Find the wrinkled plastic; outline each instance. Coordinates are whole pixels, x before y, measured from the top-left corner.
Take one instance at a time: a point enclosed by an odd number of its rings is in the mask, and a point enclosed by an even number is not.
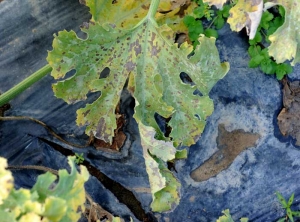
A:
[[[279,191],[285,198],[294,193],[299,196],[298,182],[300,178],[300,152],[291,139],[280,136],[275,120],[282,103],[280,85],[274,77],[265,75],[257,70],[248,68],[248,61],[246,37],[231,32],[227,25],[221,32],[217,44],[222,61],[226,60],[231,64],[231,69],[225,78],[219,81],[209,94],[214,101],[215,110],[209,118],[202,136],[196,144],[190,147],[187,159],[178,161],[175,165],[176,170],[175,174],[182,184],[181,192],[182,198],[175,211],[155,214],[159,221],[215,221],[224,209],[229,209],[234,220],[246,216],[252,221],[275,221],[284,215],[274,192]],[[67,158],[41,139],[45,139],[78,153],[84,153],[84,158],[106,175],[133,192],[146,212],[150,211],[151,196],[136,122],[133,119],[132,99],[127,92],[123,92],[121,111],[128,117],[124,129],[127,139],[120,153],[109,153],[90,147],[86,149],[75,148],[64,144],[54,138],[41,126],[30,121],[14,121],[0,122],[0,156],[7,158],[10,165],[43,165],[54,169],[67,168]],[[50,50],[54,32],[65,29],[78,31],[81,23],[88,20],[87,8],[74,1],[53,0],[55,1],[36,0],[12,1],[5,0],[0,3],[0,53],[0,91],[5,91],[46,64],[47,50]],[[11,109],[4,114],[8,116],[28,116],[41,120],[68,141],[84,144],[88,138],[84,133],[84,129],[75,125],[76,109],[85,105],[81,102],[70,105],[54,97],[51,87],[53,80],[51,76],[47,76],[11,101]],[[254,147],[250,147],[239,154],[229,166],[214,177],[202,182],[195,182],[190,176],[190,172],[202,165],[220,148],[216,142],[219,124],[223,124],[228,132],[240,129],[246,132],[259,134],[260,138],[256,142]],[[127,206],[123,204],[93,176],[86,184],[86,190],[104,209],[129,221],[131,216],[135,221],[139,221]],[[33,170],[13,171],[17,187],[31,188],[40,172]],[[97,94],[90,94],[88,100],[90,102],[97,98]],[[295,209],[299,209],[299,204],[294,204]],[[299,73],[292,76],[299,79]]]

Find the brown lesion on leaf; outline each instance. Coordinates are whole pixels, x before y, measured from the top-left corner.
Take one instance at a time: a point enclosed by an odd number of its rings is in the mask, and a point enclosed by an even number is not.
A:
[[[116,117],[117,128],[114,131],[114,135],[113,139],[112,144],[106,142],[102,140],[95,138],[93,142],[93,144],[97,150],[101,150],[108,151],[116,152],[120,151],[120,150],[124,143],[126,139],[126,136],[124,132],[123,133],[123,128],[126,122],[125,115],[120,113],[120,102],[117,106],[115,111]]]
[[[82,114],[84,115],[82,116],[86,117],[90,112],[90,110],[88,110]]]
[[[184,17],[186,13],[185,14],[185,10],[187,10],[191,4],[191,1],[190,0],[186,0],[184,4],[180,5],[180,10],[174,15],[181,17],[179,18],[183,18]]]
[[[138,44],[138,46],[137,44],[135,48],[134,46],[135,55],[138,56],[140,53],[141,55],[142,48],[140,44]]]
[[[128,73],[134,70],[135,66],[137,65],[131,61],[128,61],[125,65],[126,70]]]
[[[151,56],[157,56],[160,51],[160,49],[158,47],[154,46],[153,46],[151,50]]]
[[[282,79],[283,87],[283,108],[279,114],[277,118],[279,128],[282,135],[287,136],[292,136],[295,140],[296,138],[296,145],[300,147],[300,91],[300,81],[297,81],[289,82],[287,78]]]
[[[143,7],[141,8],[145,10],[148,11],[149,7],[149,5],[144,5],[144,4],[140,7]]]
[[[212,177],[216,176],[218,174],[222,171],[228,168],[234,160],[240,153],[246,149],[255,145],[260,136],[259,134],[246,132],[240,129],[229,132],[226,130],[224,124],[220,124],[218,129],[218,133],[217,142],[218,151],[216,152],[207,160],[199,167],[192,172],[191,176],[195,181],[199,182],[207,180]]]

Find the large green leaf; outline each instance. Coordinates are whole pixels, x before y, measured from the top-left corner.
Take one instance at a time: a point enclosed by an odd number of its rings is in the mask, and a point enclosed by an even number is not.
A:
[[[299,0],[272,0],[265,3],[265,9],[269,8],[275,5],[282,5],[285,9],[285,20],[283,25],[277,29],[277,31],[268,38],[272,42],[269,48],[269,54],[274,57],[277,63],[281,63],[287,60],[292,60],[292,66],[300,62],[300,52],[299,54],[300,46],[300,34],[299,36],[300,26],[299,20],[300,14],[300,4]]]
[[[201,45],[195,50],[195,54],[190,58],[187,58],[193,48],[183,43],[179,49],[173,42],[174,33],[166,26],[159,26],[147,16],[138,26],[129,30],[121,30],[107,26],[103,26],[96,22],[89,23],[88,28],[81,29],[89,35],[86,40],[79,39],[73,31],[63,31],[53,40],[53,51],[49,52],[47,60],[53,69],[52,74],[56,79],[63,78],[68,71],[75,69],[76,73],[69,78],[52,85],[56,96],[70,103],[85,99],[89,91],[101,91],[101,96],[93,103],[77,111],[77,124],[82,125],[87,125],[86,134],[93,132],[96,137],[107,142],[111,142],[116,124],[115,108],[118,103],[121,92],[130,73],[133,73],[130,87],[135,89],[133,93],[136,100],[135,116],[145,125],[154,127],[159,133],[159,129],[154,118],[155,112],[165,117],[173,115],[170,125],[173,129],[171,136],[175,142],[182,142],[186,145],[191,145],[202,131],[205,124],[205,118],[213,111],[213,103],[208,97],[208,93],[215,83],[226,74],[229,68],[228,62],[221,65],[215,45],[215,40],[204,37],[199,38]],[[180,76],[181,71],[187,73],[196,85],[192,86],[181,81]],[[101,71],[106,67],[110,69],[109,77],[99,79]],[[202,97],[192,94],[197,88],[202,92]]]
[[[85,99],[88,92],[100,91],[101,95],[97,100],[77,111],[77,124],[82,125],[87,125],[86,134],[93,133],[97,138],[111,143],[116,125],[115,109],[120,99],[120,95],[128,79],[127,87],[134,97],[136,102],[134,117],[139,125],[146,164],[149,175],[154,200],[151,206],[156,211],[166,211],[179,202],[179,183],[172,173],[167,169],[165,161],[176,158],[176,151],[171,142],[153,142],[158,138],[173,142],[176,147],[180,143],[188,146],[194,144],[204,129],[206,117],[213,112],[213,103],[208,94],[217,81],[228,72],[229,64],[220,62],[214,38],[199,37],[200,45],[193,52],[193,47],[184,42],[179,48],[174,42],[174,32],[167,25],[159,26],[154,20],[152,12],[148,14],[134,26],[128,24],[128,29],[123,25],[122,29],[108,21],[101,21],[95,16],[104,8],[99,4],[100,0],[89,5],[93,20],[81,29],[88,34],[88,38],[84,40],[77,37],[73,31],[61,31],[55,38],[53,42],[53,50],[49,52],[47,60],[53,69],[52,76],[61,80],[52,86],[56,96],[70,103]],[[165,138],[155,119],[156,114],[170,119],[168,124],[172,128],[169,138]],[[179,76],[184,72],[192,79],[193,84],[184,83]],[[106,67],[110,69],[109,76],[100,79],[100,74]],[[62,80],[69,70],[76,70],[75,74],[67,79]],[[107,4],[106,13],[113,12],[111,4]],[[201,96],[194,92],[199,89]],[[157,176],[152,178],[152,174]]]

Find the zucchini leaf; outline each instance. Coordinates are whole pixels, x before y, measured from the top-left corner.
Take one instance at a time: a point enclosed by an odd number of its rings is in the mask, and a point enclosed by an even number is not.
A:
[[[215,43],[215,38],[199,37],[200,44],[193,52],[193,47],[184,42],[179,48],[174,42],[175,33],[166,25],[158,25],[150,12],[144,17],[142,12],[136,11],[139,21],[131,22],[132,17],[128,11],[141,6],[139,2],[128,1],[128,5],[123,1],[125,5],[118,4],[120,8],[114,8],[115,4],[101,5],[102,0],[86,0],[93,18],[81,28],[87,34],[87,39],[79,39],[74,31],[61,31],[53,40],[53,50],[48,53],[47,60],[53,69],[51,75],[59,81],[52,86],[55,95],[69,103],[85,100],[88,92],[101,92],[100,98],[77,111],[77,125],[86,125],[86,134],[93,133],[97,138],[111,143],[116,125],[116,117],[115,110],[120,98],[121,93],[126,84],[135,99],[135,112],[134,117],[139,125],[145,161],[153,196],[152,208],[156,211],[164,211],[170,209],[179,202],[179,194],[180,184],[172,173],[166,166],[165,161],[176,158],[176,147],[180,144],[187,146],[194,144],[201,134],[204,128],[206,119],[213,111],[213,103],[208,94],[217,81],[222,78],[230,70],[227,62],[221,63]],[[154,118],[155,114],[171,119],[168,124],[171,129],[170,135],[166,138]],[[123,20],[114,23],[110,20],[101,19],[102,14],[110,14],[117,19],[123,12],[121,7],[126,7]],[[184,83],[180,77],[180,73],[186,73],[191,79],[193,84]],[[105,68],[109,68],[109,75],[103,79],[100,75]],[[65,80],[66,73],[75,69],[75,74]],[[161,139],[167,142],[160,141],[156,144],[155,139]],[[198,89],[199,93],[195,93]]]

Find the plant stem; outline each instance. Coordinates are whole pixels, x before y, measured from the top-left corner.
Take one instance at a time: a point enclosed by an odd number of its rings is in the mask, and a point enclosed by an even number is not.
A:
[[[214,22],[218,17],[218,14],[212,21],[207,28],[208,29],[212,26]]]
[[[48,64],[46,65],[34,73],[32,74],[21,82],[1,95],[0,96],[0,107],[2,106],[18,95],[22,92],[28,88],[36,82],[42,78],[50,72],[51,72],[52,68]]]
[[[148,17],[151,17],[149,18],[154,20],[155,16],[156,13],[160,2],[160,1],[161,0],[151,0],[150,8],[149,9],[148,13]]]

